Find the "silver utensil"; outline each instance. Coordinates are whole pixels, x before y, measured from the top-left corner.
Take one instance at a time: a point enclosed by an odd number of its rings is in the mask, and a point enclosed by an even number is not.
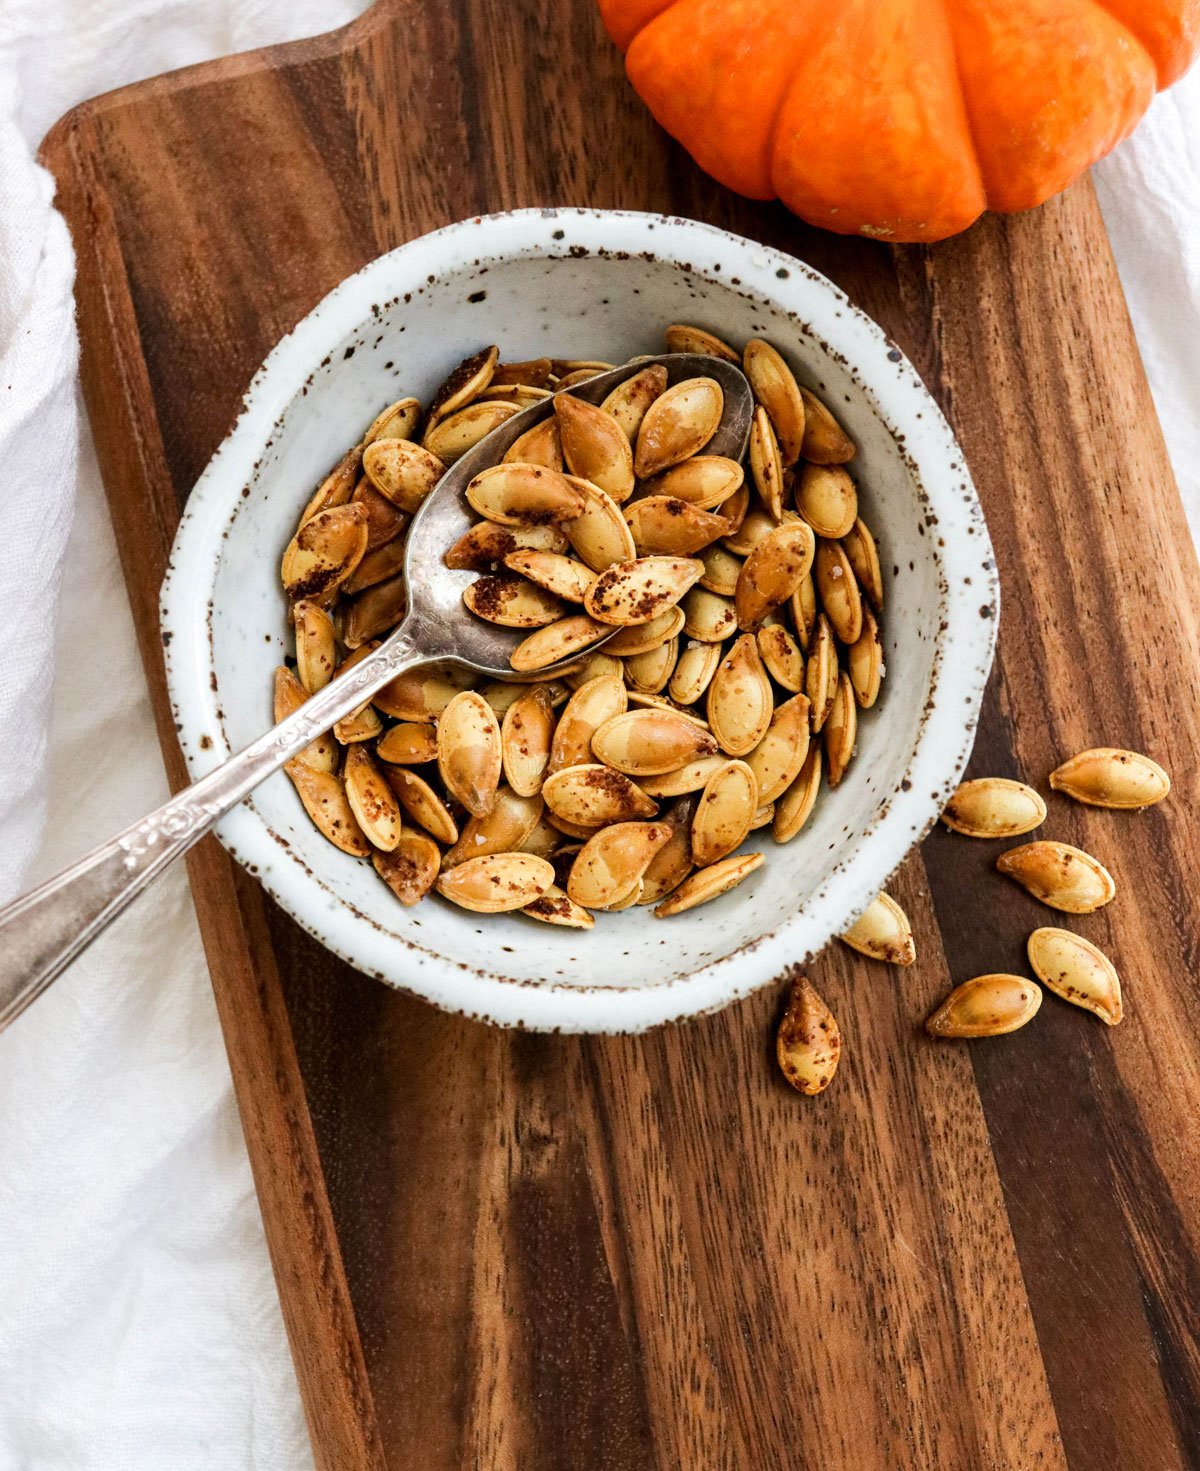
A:
[[[463,604],[462,592],[476,574],[445,568],[444,553],[468,529],[474,519],[463,493],[471,477],[499,461],[515,440],[554,410],[548,398],[514,415],[449,468],[409,527],[405,567],[410,602],[404,620],[378,649],[315,694],[296,712],[208,774],[56,876],[0,910],[0,1031],[19,1015],[166,866],[190,849],[219,819],[298,752],[399,675],[424,662],[452,662],[492,679],[516,679],[508,657],[525,633],[477,620]],[[664,365],[671,383],[701,375],[717,379],[725,396],[721,424],[704,452],[742,459],[754,409],[748,382],[738,366],[692,353],[642,359],[594,377],[565,391],[598,405],[612,389],[652,362]],[[542,673],[578,662],[577,654]]]

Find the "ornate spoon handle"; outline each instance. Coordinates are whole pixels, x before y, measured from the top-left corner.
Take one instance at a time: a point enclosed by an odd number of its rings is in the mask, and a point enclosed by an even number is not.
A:
[[[0,1031],[19,1015],[166,866],[190,849],[209,828],[305,746],[359,706],[390,679],[427,659],[402,626],[383,646],[312,697],[299,710],[203,778],[59,874],[0,910]]]

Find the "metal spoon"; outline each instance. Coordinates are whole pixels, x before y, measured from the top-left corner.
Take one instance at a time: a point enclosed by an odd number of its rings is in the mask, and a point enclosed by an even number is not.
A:
[[[445,568],[443,554],[474,522],[463,491],[475,474],[499,461],[517,438],[554,410],[549,398],[513,415],[452,466],[419,510],[409,529],[405,566],[410,604],[404,620],[378,649],[306,701],[300,709],[222,765],[52,879],[0,909],[0,1031],[19,1015],[167,865],[190,849],[210,827],[292,757],[401,673],[426,662],[453,662],[492,679],[516,679],[508,658],[524,633],[477,620],[462,603],[462,593],[475,574]],[[740,460],[745,452],[753,406],[748,382],[738,367],[716,359],[689,353],[642,359],[590,379],[566,391],[597,405],[618,385],[652,362],[666,367],[670,383],[697,376],[716,378],[725,394],[722,422],[705,451]],[[582,656],[575,655],[541,673],[570,666]]]

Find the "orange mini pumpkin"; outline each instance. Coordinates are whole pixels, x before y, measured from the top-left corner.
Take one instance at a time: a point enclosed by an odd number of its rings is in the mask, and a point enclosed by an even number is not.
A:
[[[798,215],[829,230],[897,240],[935,240],[962,230],[986,209],[1010,211],[1032,207],[1060,190],[1131,132],[1156,92],[1182,75],[1200,47],[1200,0],[599,0],[605,24],[625,54],[629,78],[658,121],[719,181],[755,199],[779,197]]]

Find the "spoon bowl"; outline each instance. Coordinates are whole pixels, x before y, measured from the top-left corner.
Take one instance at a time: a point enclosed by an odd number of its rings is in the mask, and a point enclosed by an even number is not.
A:
[[[409,598],[409,614],[389,640],[399,638],[424,652],[427,658],[455,662],[494,679],[518,680],[528,677],[514,673],[509,656],[529,631],[502,627],[475,617],[463,603],[462,594],[478,574],[468,570],[451,570],[444,565],[445,552],[478,520],[464,496],[468,483],[483,470],[500,462],[518,438],[553,413],[556,394],[513,415],[454,463],[421,506],[409,529],[405,567]],[[734,364],[698,354],[670,354],[642,358],[559,391],[598,406],[615,388],[651,364],[659,364],[667,370],[669,386],[699,376],[711,377],[720,385],[724,400],[721,422],[703,452],[740,461],[746,449],[753,411],[753,397],[745,374]],[[579,658],[577,654],[539,671],[540,676],[571,667]],[[589,646],[588,653],[601,649],[611,634]]]

